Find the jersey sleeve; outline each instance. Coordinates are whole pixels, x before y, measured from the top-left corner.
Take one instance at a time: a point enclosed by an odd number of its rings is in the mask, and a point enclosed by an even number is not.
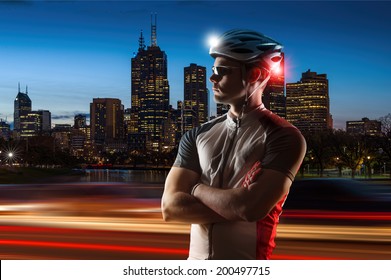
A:
[[[299,169],[306,152],[306,143],[304,138],[298,129],[294,127],[281,127],[270,134],[267,140],[265,152],[265,155],[262,160],[262,164],[263,168],[276,170],[285,174],[293,181],[295,176]]]
[[[178,151],[176,159],[173,166],[178,167],[189,169],[196,172],[200,174],[201,172],[201,168],[200,166],[198,152],[196,144],[196,130],[194,129],[185,133],[182,138],[180,142]]]

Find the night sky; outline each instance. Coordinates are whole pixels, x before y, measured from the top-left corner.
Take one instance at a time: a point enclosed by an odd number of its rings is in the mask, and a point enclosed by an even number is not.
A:
[[[13,123],[13,103],[20,83],[23,92],[27,84],[34,110],[43,109],[52,111],[52,123],[73,123],[73,116],[77,113],[89,113],[89,105],[93,98],[113,97],[121,99],[126,109],[130,107],[130,61],[138,47],[138,38],[142,29],[146,40],[146,45],[150,44],[151,13],[157,13],[157,44],[167,53],[170,90],[170,102],[176,108],[176,100],[183,100],[183,68],[194,62],[207,67],[209,76],[213,60],[208,53],[207,38],[213,34],[219,34],[231,28],[248,28],[264,33],[283,44],[286,60],[286,82],[298,82],[302,72],[309,70],[327,75],[329,79],[330,106],[335,128],[344,128],[346,120],[358,120],[364,117],[376,119],[391,112],[391,81],[390,76],[391,55],[391,2],[374,2],[352,1],[347,2],[295,1],[142,1],[0,1],[0,117]],[[210,112],[215,115],[215,104],[212,102]]]

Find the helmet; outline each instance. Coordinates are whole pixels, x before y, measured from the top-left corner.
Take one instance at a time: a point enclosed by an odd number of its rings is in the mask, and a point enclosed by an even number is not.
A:
[[[279,66],[282,57],[281,50],[284,47],[279,43],[268,37],[260,33],[254,31],[242,29],[235,29],[226,32],[219,37],[217,43],[210,48],[209,54],[213,57],[222,56],[244,63],[252,63],[257,61],[261,61],[264,67],[269,71]]]

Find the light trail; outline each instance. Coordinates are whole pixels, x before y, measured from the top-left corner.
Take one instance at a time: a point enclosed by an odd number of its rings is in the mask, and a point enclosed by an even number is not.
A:
[[[97,230],[125,231],[134,232],[160,233],[183,234],[189,234],[191,225],[178,223],[166,223],[159,217],[124,218],[102,217],[85,217],[63,216],[49,216],[25,215],[21,216],[9,215],[0,216],[0,225],[17,225],[28,226],[51,227]],[[317,240],[352,241],[379,242],[391,243],[391,226],[351,226],[339,225],[337,226],[327,225],[283,224],[278,225],[277,238],[284,239]]]
[[[344,220],[359,220],[382,221],[391,221],[391,212],[368,212],[338,211],[323,211],[311,210],[311,212],[303,210],[301,211],[299,210],[295,211],[289,210],[285,210],[282,215],[282,217],[290,218],[313,219],[321,219]]]
[[[40,248],[44,247],[55,248],[73,249],[92,250],[100,250],[119,251],[137,253],[148,253],[167,254],[184,255],[188,255],[188,250],[184,249],[163,248],[153,247],[148,247],[128,246],[118,245],[96,244],[77,243],[67,242],[39,241],[23,240],[0,240],[0,245],[19,246],[39,247]]]

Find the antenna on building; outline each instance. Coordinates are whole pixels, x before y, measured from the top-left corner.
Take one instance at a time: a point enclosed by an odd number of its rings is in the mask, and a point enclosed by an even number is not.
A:
[[[155,12],[155,22],[153,25],[153,15],[151,12],[151,45],[152,47],[156,47],[157,45],[157,33],[156,31],[157,27],[157,15]]]
[[[28,94],[28,86],[26,84],[26,92],[24,93]]]
[[[18,93],[20,93],[20,82],[18,82]]]
[[[145,48],[145,41],[143,35],[143,30],[141,30],[139,41],[139,50],[144,50]]]

